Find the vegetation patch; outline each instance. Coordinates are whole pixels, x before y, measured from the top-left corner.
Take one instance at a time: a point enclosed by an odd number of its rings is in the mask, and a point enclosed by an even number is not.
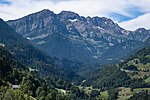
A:
[[[100,92],[102,98],[104,99],[108,99],[108,91],[102,91],[104,92]]]
[[[119,87],[118,90],[119,94],[118,95],[118,100],[127,100],[133,95],[133,91],[132,93],[131,88]]]

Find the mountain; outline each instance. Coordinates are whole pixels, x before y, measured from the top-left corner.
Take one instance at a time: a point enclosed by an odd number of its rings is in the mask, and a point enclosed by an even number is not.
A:
[[[123,69],[127,69],[128,71],[128,69],[132,71],[132,70],[135,71],[136,71],[138,72],[137,75],[141,73],[139,72],[138,71],[140,71],[144,73],[138,76],[140,77],[144,77],[145,73],[146,75],[150,75],[149,74],[150,67],[149,69],[150,60],[149,55],[150,57],[150,47],[148,46],[140,50],[133,55],[131,56],[126,60],[122,63],[120,65]]]
[[[138,29],[134,31],[129,31],[122,28],[116,23],[114,23],[111,19],[103,17],[85,17],[81,16],[76,13],[69,11],[62,11],[61,13],[57,14],[47,9],[44,9],[44,10],[28,15],[19,19],[7,21],[8,24],[19,33],[24,37],[31,41],[34,45],[43,51],[46,51],[50,56],[58,58],[63,58],[73,60],[71,61],[77,60],[77,61],[85,63],[104,64],[115,62],[117,62],[126,58],[124,55],[125,54],[129,55],[136,50],[136,49],[141,47],[141,43],[145,41],[149,36],[150,38],[150,30],[147,30],[143,28]],[[116,56],[116,59],[111,58]],[[114,53],[110,52],[113,50]],[[124,52],[124,54],[121,53]],[[109,60],[112,59],[114,60]]]
[[[103,57],[102,61],[108,63],[108,64],[120,61],[121,62],[125,59],[129,57],[129,56],[137,51],[142,48],[145,47],[144,43],[141,41],[131,40],[127,40],[127,41],[117,44],[111,47],[105,52],[104,53],[102,57]],[[120,56],[121,55],[123,56]]]
[[[34,58],[36,57],[37,60],[45,60],[46,62],[46,58],[43,54],[42,56],[42,53],[31,44],[30,41],[29,41],[21,36],[21,35],[17,33],[1,19],[0,20],[0,43],[3,43],[10,52],[20,60],[24,60],[22,62],[26,63],[27,64],[31,64]],[[33,54],[34,55],[29,55],[29,53]]]
[[[17,60],[21,63],[28,67],[28,69],[35,70],[37,70],[40,77],[47,77],[52,76],[59,77],[67,79],[71,79],[75,76],[74,75],[76,76],[73,72],[65,70],[61,67],[58,67],[53,61],[54,59],[48,56],[47,55],[36,48],[30,43],[30,41],[24,38],[9,26],[1,19],[0,20],[0,45],[5,47],[16,59]],[[59,61],[58,59],[57,61]]]
[[[136,30],[129,34],[129,37],[132,39],[139,41],[143,41],[143,42],[149,38],[150,34],[149,35],[150,31],[150,30],[147,30],[143,28],[140,28]]]
[[[42,10],[42,11],[32,14],[16,20],[8,21],[9,26],[0,18],[0,64],[3,66],[0,66],[0,99],[11,99],[18,100],[18,98],[30,99],[63,100],[91,100],[104,99],[102,95],[109,99],[115,95],[115,99],[119,97],[120,100],[120,95],[133,99],[140,95],[140,93],[136,94],[135,90],[141,91],[148,90],[150,85],[150,74],[149,70],[150,60],[150,49],[149,45],[150,41],[150,31],[143,28],[140,28],[134,31],[129,31],[122,28],[117,24],[110,19],[103,17],[84,17],[70,11],[63,11],[57,15],[51,11],[47,10]],[[100,67],[98,71],[96,66],[92,67],[91,64],[97,64],[97,66],[102,66],[98,64],[108,64],[119,62],[120,60],[120,63],[116,65],[108,65]],[[83,76],[81,84],[78,79],[80,78],[75,72],[79,72]],[[146,99],[149,92],[147,91],[142,94]],[[12,89],[15,83],[20,88],[16,89]],[[126,91],[124,88],[129,90],[130,93],[121,93]],[[126,59],[130,54],[134,54],[127,59]],[[78,81],[78,86],[74,83]],[[87,63],[86,67],[84,63]],[[109,95],[106,97],[107,93]],[[140,48],[144,48],[140,50]]]
[[[109,96],[106,98],[103,94],[103,97],[107,99],[108,98],[111,96],[113,97],[110,98],[115,98],[111,95],[117,91],[116,98],[120,100],[125,100],[123,99],[132,100],[143,100],[149,98],[150,76],[150,66],[149,68],[150,62],[150,41],[149,43],[150,38],[147,38],[144,43],[142,43],[143,47],[145,47],[139,50],[138,51],[139,47],[136,52],[131,55],[125,60],[115,65],[109,65],[111,64],[102,67],[97,70],[92,71],[89,73],[85,74],[85,80],[82,81],[82,86],[89,86],[94,88],[98,88],[102,91],[101,94],[106,93],[108,93]],[[135,41],[129,41],[131,42],[133,46],[136,45]],[[132,46],[126,46],[126,48],[132,48]],[[112,93],[109,92],[112,91]],[[124,45],[123,43],[122,45]]]
[[[103,89],[101,90],[106,90],[111,88],[126,87],[134,89],[137,88],[149,88],[150,84],[150,66],[149,68],[150,62],[150,46],[146,46],[146,47],[138,51],[132,55],[127,59],[121,63],[120,63],[117,65],[110,65],[104,66],[97,70],[89,73],[87,78],[85,75],[86,79],[83,83],[83,85],[97,87]],[[146,42],[147,45],[150,42]],[[147,41],[150,39],[146,40]]]

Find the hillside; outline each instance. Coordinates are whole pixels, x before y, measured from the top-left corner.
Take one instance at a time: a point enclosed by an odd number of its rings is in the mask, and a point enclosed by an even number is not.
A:
[[[9,99],[17,100],[28,99],[33,100],[34,96],[35,98],[37,94],[36,93],[38,93],[38,89],[43,88],[43,91],[47,90],[46,89],[46,88],[44,89],[44,85],[41,84],[46,84],[46,82],[41,80],[37,77],[36,77],[32,74],[26,69],[21,69],[26,66],[19,63],[5,48],[1,47],[0,48],[0,65],[1,63],[0,70],[0,99],[3,100],[11,100]],[[48,91],[52,91],[52,87],[49,87]],[[53,91],[57,92],[57,91],[53,89]],[[16,86],[16,90],[15,87],[12,86]],[[51,97],[55,98],[54,96]],[[40,97],[41,96],[37,97],[40,98]],[[36,91],[37,89],[37,92]]]
[[[122,69],[123,70],[133,79],[139,79],[141,78],[145,80],[145,82],[150,84],[149,77],[150,79],[150,66],[149,68],[150,62],[150,47],[145,47],[147,48],[144,48],[136,53],[136,54],[132,56],[123,63],[120,64],[120,65]]]
[[[108,90],[111,90],[109,89],[115,88],[118,92],[117,96],[118,100],[137,100],[134,98],[138,98],[138,96],[142,95],[141,99],[144,100],[144,98],[149,98],[148,95],[150,88],[150,66],[149,68],[150,60],[150,47],[148,46],[140,50],[133,55],[131,56],[123,62],[117,65],[110,65],[101,67],[99,70],[93,71],[92,73],[86,74],[89,76],[84,76],[87,78],[82,83],[83,86],[91,86],[94,88],[98,88],[102,91],[101,94],[105,93],[107,89]],[[149,42],[144,43],[148,45]],[[104,97],[106,98],[105,95]],[[107,97],[108,99],[108,96]],[[144,96],[145,95],[145,97]]]
[[[141,81],[143,85],[144,84],[147,84],[149,87],[150,83],[149,81],[150,75],[150,66],[149,68],[150,62],[150,48],[149,46],[140,50],[133,55],[131,56],[123,62],[118,65],[115,65],[105,66],[96,71],[93,72],[88,78],[87,83],[90,82],[94,85],[93,86],[103,87],[103,89],[106,85],[106,88],[110,87],[127,86],[140,87],[140,84],[136,84],[135,86],[133,81],[132,83],[133,80]],[[130,82],[131,81],[131,84]],[[142,85],[141,86],[142,88]]]
[[[14,57],[0,46],[0,85],[5,84],[6,84],[5,81],[9,80],[13,81],[10,83],[14,83],[15,85],[15,82],[13,78],[12,80],[9,76],[9,74],[10,74],[14,71],[12,70],[16,68],[19,69],[26,69],[26,67],[14,59]],[[16,81],[18,81],[17,78]]]
[[[89,100],[99,98],[98,100],[102,99],[101,98],[99,91],[92,91],[91,93],[87,93],[82,89],[72,84],[67,81],[57,77],[51,76],[44,79],[39,78],[36,70],[30,70],[26,69],[27,67],[17,61],[6,49],[6,48],[0,46],[0,65],[1,63],[0,70],[0,100],[43,100]]]
[[[24,38],[19,34],[17,33],[1,19],[0,20],[0,43],[5,45],[5,47],[18,61],[27,66],[29,67],[27,68],[32,68],[37,70],[41,78],[42,77],[46,77],[51,75],[53,76],[60,77],[68,79],[71,79],[76,76],[73,72],[64,70],[63,68],[59,67],[55,64],[54,63],[53,59],[33,46],[28,40]]]

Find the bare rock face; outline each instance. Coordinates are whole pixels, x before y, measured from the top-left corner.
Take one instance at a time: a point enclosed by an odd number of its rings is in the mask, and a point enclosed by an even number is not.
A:
[[[57,14],[56,14],[49,10],[46,9],[39,12],[31,14],[22,18],[15,20],[8,21],[7,23],[19,33],[29,40],[36,46],[42,50],[45,51],[51,56],[59,58],[65,58],[73,60],[76,60],[88,63],[99,63],[103,64],[121,60],[124,56],[129,54],[133,51],[140,47],[141,47],[143,42],[150,37],[150,31],[143,29],[139,29],[135,31],[129,31],[122,28],[116,23],[114,23],[111,19],[103,17],[86,17],[86,18],[75,13],[70,11],[62,11],[61,13]]]

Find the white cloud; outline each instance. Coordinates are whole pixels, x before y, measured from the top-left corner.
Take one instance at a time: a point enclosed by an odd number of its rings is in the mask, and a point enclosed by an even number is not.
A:
[[[134,15],[128,10],[135,6],[136,7],[137,7],[142,11],[140,12],[145,12],[146,14],[150,13],[150,8],[149,3],[150,5],[150,0],[110,0],[7,0],[13,3],[10,5],[0,5],[0,18],[4,19],[5,20],[11,20],[19,18],[32,13],[39,11],[43,9],[49,9],[54,12],[57,13],[61,12],[63,10],[73,11],[81,15],[86,17],[87,16],[106,16],[111,18],[111,16],[108,16],[112,13],[116,13],[130,17],[131,17]],[[122,26],[123,26],[123,28],[133,29],[142,25],[142,27],[148,27],[148,26],[144,24],[145,22],[143,21],[143,24],[141,24],[142,22],[137,21],[137,19],[134,19],[132,20],[127,22],[123,22],[119,24]],[[138,19],[142,21],[141,18],[146,21],[147,19],[147,17],[138,17]],[[130,23],[136,23],[131,26]]]
[[[127,6],[128,3],[123,0],[115,0],[115,3],[114,0],[62,0],[58,2],[52,2],[55,0],[8,0],[14,3],[11,3],[13,4],[9,6],[7,5],[0,5],[0,11],[4,11],[8,13],[12,12],[14,13],[10,14],[10,18],[6,17],[7,18],[3,17],[5,20],[11,19],[15,19],[20,17],[31,13],[34,12],[44,9],[49,9],[57,13],[61,12],[63,10],[67,10],[76,12],[81,15],[86,16],[108,16],[109,13],[116,12],[127,16],[131,16],[129,15],[131,14],[124,10],[125,8],[126,10]],[[1,18],[1,14],[0,16]]]
[[[132,20],[127,21],[119,23],[119,25],[125,28],[126,29],[130,30],[134,30],[138,28],[143,28],[143,27],[147,29],[150,29],[150,19],[149,21],[150,17],[150,13],[146,14],[145,14],[136,18]]]

